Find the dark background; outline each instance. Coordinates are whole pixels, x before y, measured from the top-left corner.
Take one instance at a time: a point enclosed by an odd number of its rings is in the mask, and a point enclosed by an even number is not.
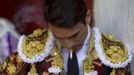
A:
[[[43,2],[43,0],[0,0],[0,17],[1,17],[5,18],[9,20],[13,23],[14,23],[16,30],[21,34],[26,34],[26,35],[30,33],[34,30],[38,28],[42,28],[47,27],[43,18],[42,8]],[[87,2],[88,8],[91,9],[93,5],[92,0],[86,0]]]

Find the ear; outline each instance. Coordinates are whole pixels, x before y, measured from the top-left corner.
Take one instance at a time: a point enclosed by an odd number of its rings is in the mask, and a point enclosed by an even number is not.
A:
[[[88,25],[89,25],[91,21],[91,11],[92,10],[88,9],[85,20],[87,26]]]

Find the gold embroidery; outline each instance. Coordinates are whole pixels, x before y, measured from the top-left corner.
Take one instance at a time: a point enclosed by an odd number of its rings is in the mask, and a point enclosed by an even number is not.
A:
[[[93,61],[98,58],[97,52],[94,50],[94,37],[93,32],[90,39],[90,42],[89,47],[87,53],[87,57],[83,62],[83,71],[86,72],[94,72],[95,70],[94,64],[100,65],[102,64],[98,64],[100,63]]]
[[[30,71],[30,75],[33,75],[37,73],[36,69],[35,64],[32,64],[31,67]]]
[[[44,71],[42,75],[49,75],[49,73],[45,72]]]
[[[19,56],[17,54],[16,59],[18,63],[19,63],[23,62]]]
[[[30,58],[32,58],[34,54],[35,55],[39,55],[44,52],[44,44],[39,41],[30,41],[28,45],[24,44],[23,43],[23,48],[25,48],[23,52],[25,53],[23,54],[25,54]],[[25,39],[24,41],[26,41]]]
[[[13,54],[6,59],[1,66],[0,72],[6,71],[5,72],[11,75],[17,74],[22,68],[23,66],[21,65],[25,64],[21,62],[23,61],[20,61],[18,54],[15,53]],[[18,59],[19,59],[19,60],[18,61]],[[15,62],[15,63],[14,64],[14,62]]]
[[[116,69],[113,69],[111,73],[109,74],[112,75],[116,75]]]
[[[8,62],[4,61],[0,69],[0,71],[1,71],[7,67],[7,63]]]
[[[128,52],[126,48],[123,43],[120,42],[114,39],[114,36],[109,34],[109,35],[104,34],[106,35],[102,34],[102,39],[100,43],[102,48],[104,49],[103,52],[107,60],[110,60],[110,62],[115,63],[123,62],[124,61],[128,59]]]
[[[106,50],[105,54],[107,59],[110,60],[111,60],[112,63],[118,63],[119,61],[122,62],[128,59],[127,58],[128,55],[126,49],[125,51],[123,50],[118,46],[110,46],[110,48]]]
[[[115,36],[112,34],[104,34],[107,38],[114,41],[115,40],[116,40]]]
[[[116,70],[117,75],[130,75],[130,65],[129,65],[124,68],[120,68]]]
[[[43,35],[41,34],[47,30],[43,29],[45,30],[40,29],[36,29],[31,35],[28,36],[31,37],[37,37],[41,35]]]
[[[59,48],[57,44],[56,43],[53,49],[50,54],[51,57],[50,58],[46,58],[45,61],[47,62],[51,62],[51,67],[50,68],[56,69],[60,69],[62,72],[63,68],[63,63],[64,65],[63,57],[61,55],[61,50],[60,52],[61,48],[60,46]],[[54,73],[51,75],[59,75],[59,73]],[[61,72],[60,71],[60,73],[61,73]]]
[[[16,74],[21,71],[24,66],[26,66],[26,63],[21,63],[17,64],[17,67]]]
[[[84,72],[93,72],[94,71],[94,67],[92,57],[90,60],[89,58],[83,61],[83,68]]]
[[[7,71],[7,73],[11,75],[14,75],[16,71],[16,68],[14,64],[9,64],[7,68],[8,73]]]
[[[51,53],[52,59],[51,57],[52,61],[52,67],[59,67],[61,70],[63,68],[63,64],[64,62],[60,52],[60,49],[58,49],[57,44],[52,51]]]
[[[37,56],[43,53],[45,49],[44,45],[45,45],[47,40],[48,34],[46,35],[42,35],[46,32],[44,31],[39,29],[39,30],[34,31],[32,35],[30,35],[27,37],[23,39],[22,48],[23,48],[23,52],[28,58],[32,58],[37,55]]]
[[[123,69],[119,68],[117,69],[113,69],[111,73],[109,74],[112,75],[126,75],[127,73],[127,69],[125,68],[121,68]]]

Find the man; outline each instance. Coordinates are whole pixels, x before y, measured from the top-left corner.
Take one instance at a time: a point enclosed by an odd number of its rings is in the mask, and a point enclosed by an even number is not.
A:
[[[7,75],[60,75],[130,75],[129,62],[130,64],[132,55],[131,57],[130,51],[126,45],[116,40],[113,35],[100,33],[98,29],[89,25],[91,21],[91,14],[90,10],[87,10],[86,5],[84,0],[45,0],[44,9],[44,17],[46,21],[49,26],[49,28],[43,30],[39,29],[35,31],[31,35],[27,36],[22,36],[19,41],[17,50],[19,51],[15,53],[10,56],[9,57],[3,64],[0,70],[0,74]]]

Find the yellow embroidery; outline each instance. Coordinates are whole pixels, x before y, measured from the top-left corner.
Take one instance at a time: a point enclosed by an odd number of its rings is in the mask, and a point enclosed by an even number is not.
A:
[[[23,43],[24,53],[25,54],[30,58],[32,58],[34,54],[35,55],[39,55],[44,52],[44,44],[39,41],[30,41],[28,45],[24,44]]]
[[[107,60],[111,61],[110,62],[115,64],[116,63],[123,62],[127,60],[128,58],[128,52],[126,48],[123,43],[120,42],[114,39],[116,38],[112,35],[110,34],[105,35],[107,34],[102,34],[102,39],[100,43],[102,48],[104,49],[103,52]]]
[[[116,69],[113,69],[111,73],[109,74],[112,75],[126,75],[127,72],[125,71],[127,71],[126,68],[120,68]]]
[[[94,64],[96,64],[100,66],[101,64],[97,62],[93,61],[98,58],[98,54],[97,53],[94,49],[94,37],[93,32],[90,39],[90,42],[89,47],[87,53],[87,57],[83,62],[83,71],[86,72],[94,72],[95,70]]]
[[[111,73],[109,74],[112,75],[116,75],[116,69],[113,69]]]
[[[36,69],[35,64],[32,64],[30,71],[30,75],[33,75],[37,73]]]
[[[36,30],[30,35],[28,36],[31,37],[38,37],[40,35],[45,31],[47,30],[38,29]]]
[[[110,46],[110,48],[106,50],[106,53],[105,54],[107,59],[110,60],[111,60],[112,63],[118,63],[119,61],[122,62],[126,60],[127,60],[128,56],[127,58],[128,54],[126,50],[122,50],[119,46]]]
[[[130,71],[130,65],[127,66],[123,68],[120,68],[116,70],[116,74],[119,75],[130,75],[131,74]]]
[[[52,59],[51,57],[52,61],[52,64],[51,62],[52,66],[53,67],[59,67],[61,70],[63,68],[63,64],[64,62],[60,52],[60,49],[57,48],[57,44],[52,51],[51,53]]]
[[[49,73],[45,72],[44,71],[42,75],[49,75]]]
[[[14,61],[15,56],[14,55],[10,57],[10,61]]]
[[[23,53],[29,58],[34,58],[32,57],[37,56],[43,53],[45,49],[45,46],[44,48],[47,39],[47,35],[41,35],[45,32],[44,31],[39,29],[39,30],[34,31],[32,35],[30,35],[27,37],[23,39],[22,47],[23,49]]]
[[[98,55],[95,49],[94,48],[94,34],[92,33],[90,40],[89,47],[87,53],[88,56],[95,60],[96,59],[98,58]]]
[[[0,69],[1,70],[5,69],[7,66],[7,62],[5,61],[4,60],[3,64]]]
[[[83,61],[83,68],[84,72],[91,72],[95,71],[94,68],[93,61],[92,57],[90,60],[89,58]]]
[[[112,34],[104,34],[108,39],[112,40],[116,40],[115,36]]]
[[[18,63],[19,63],[23,62],[19,56],[17,54],[16,59]]]
[[[14,64],[9,64],[8,68],[7,66],[7,70],[8,72],[7,73],[11,75],[14,75],[16,71],[16,68]]]

